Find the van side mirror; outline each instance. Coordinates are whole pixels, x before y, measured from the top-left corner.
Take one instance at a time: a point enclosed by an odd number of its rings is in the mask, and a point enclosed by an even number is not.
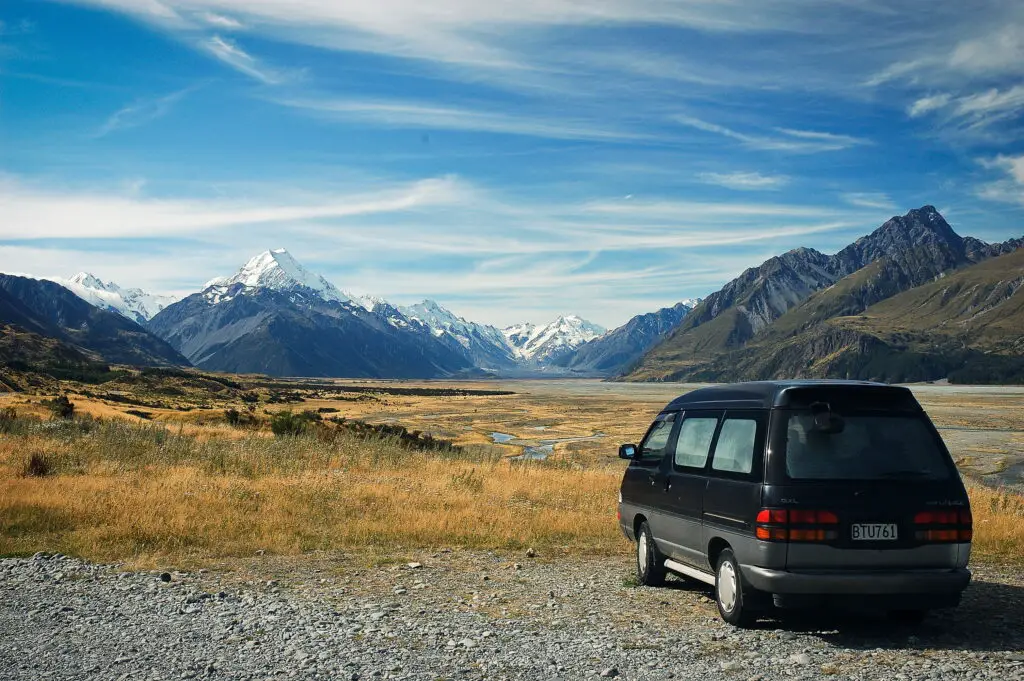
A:
[[[619,448],[619,458],[630,460],[636,458],[637,452],[637,448],[635,444],[622,444]]]

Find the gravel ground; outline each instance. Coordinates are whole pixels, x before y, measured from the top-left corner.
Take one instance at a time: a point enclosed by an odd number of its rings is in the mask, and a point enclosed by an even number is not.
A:
[[[744,632],[722,624],[705,588],[681,581],[660,589],[630,587],[630,559],[556,559],[457,551],[407,556],[406,562],[370,567],[366,556],[315,556],[289,560],[263,556],[205,572],[129,572],[58,556],[0,560],[0,679],[414,679],[567,679],[613,677],[625,679],[1024,679],[1024,575],[1013,569],[979,568],[959,610],[933,615],[919,628],[899,628],[877,617],[783,618]]]

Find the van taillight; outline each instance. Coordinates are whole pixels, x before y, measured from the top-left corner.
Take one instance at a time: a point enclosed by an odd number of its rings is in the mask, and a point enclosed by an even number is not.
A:
[[[926,511],[917,513],[914,518],[915,529],[915,538],[919,541],[935,543],[971,541],[973,536],[973,518],[970,509]]]
[[[839,523],[838,515],[830,511],[816,510],[761,509],[756,518],[755,534],[758,539],[769,541],[814,542],[835,540],[838,536],[835,526]]]

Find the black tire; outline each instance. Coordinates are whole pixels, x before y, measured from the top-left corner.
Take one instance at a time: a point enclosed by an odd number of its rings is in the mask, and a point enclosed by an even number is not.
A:
[[[724,621],[735,626],[745,628],[749,627],[756,622],[756,611],[746,603],[747,599],[739,566],[731,549],[727,548],[722,550],[718,557],[715,574],[715,597],[720,615]]]
[[[903,609],[890,611],[887,614],[888,619],[895,624],[910,626],[917,626],[923,623],[929,611],[923,609]]]
[[[664,566],[664,557],[660,553],[655,543],[648,523],[643,521],[637,533],[637,581],[640,585],[653,587],[663,585],[666,577],[666,570]]]

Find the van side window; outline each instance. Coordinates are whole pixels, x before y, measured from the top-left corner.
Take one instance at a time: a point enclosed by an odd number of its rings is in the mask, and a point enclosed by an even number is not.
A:
[[[675,413],[660,415],[652,426],[640,447],[640,459],[646,463],[659,461],[663,458],[666,446],[669,440],[676,417]]]
[[[752,471],[758,422],[755,418],[731,418],[727,417],[724,422],[716,445],[712,465],[712,470],[727,472],[748,474]]]
[[[681,425],[676,444],[674,460],[676,466],[695,468],[705,468],[711,444],[718,422],[718,417],[708,416],[710,417],[693,417],[685,418]]]

